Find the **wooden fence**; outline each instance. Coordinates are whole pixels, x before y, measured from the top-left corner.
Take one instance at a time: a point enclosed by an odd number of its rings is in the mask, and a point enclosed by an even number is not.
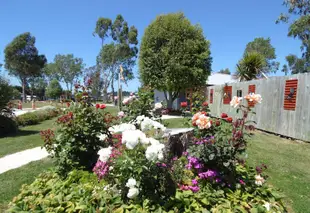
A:
[[[209,102],[210,110],[212,115],[220,116],[222,112],[228,113],[231,117],[241,116],[236,114],[236,109],[230,106],[229,101],[234,96],[245,96],[250,92],[254,92],[261,95],[263,99],[262,103],[254,106],[252,111],[256,112],[256,115],[251,115],[249,118],[257,122],[256,127],[259,129],[286,136],[301,140],[310,142],[310,73],[305,74],[299,74],[290,76],[272,77],[268,79],[255,80],[246,82],[231,83],[229,84],[217,86],[211,86],[207,88],[207,95]]]

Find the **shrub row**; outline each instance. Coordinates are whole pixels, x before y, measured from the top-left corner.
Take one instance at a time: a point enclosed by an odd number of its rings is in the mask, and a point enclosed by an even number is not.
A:
[[[40,122],[50,119],[59,115],[60,114],[60,110],[55,108],[47,108],[49,109],[40,110],[33,112],[26,113],[17,117],[16,120],[17,125],[20,126],[34,125],[39,123]]]

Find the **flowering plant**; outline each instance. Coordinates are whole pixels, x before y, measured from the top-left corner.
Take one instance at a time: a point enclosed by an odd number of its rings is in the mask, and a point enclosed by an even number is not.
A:
[[[51,157],[55,158],[57,172],[62,176],[66,176],[68,172],[74,169],[82,169],[91,170],[97,160],[97,153],[101,147],[105,147],[108,145],[111,135],[108,130],[111,124],[111,114],[104,112],[105,105],[101,104],[98,108],[100,108],[101,112],[94,110],[91,103],[88,95],[91,89],[91,86],[82,86],[76,83],[75,88],[75,93],[77,102],[72,102],[69,107],[63,111],[63,115],[57,119],[57,125],[60,127],[54,132],[48,131],[41,134],[45,142],[44,146],[51,156]]]

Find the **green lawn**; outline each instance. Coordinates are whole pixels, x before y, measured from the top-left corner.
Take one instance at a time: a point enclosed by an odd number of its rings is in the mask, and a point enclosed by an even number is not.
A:
[[[189,126],[187,126],[185,122],[189,121],[188,120],[187,118],[172,118],[174,119],[169,119],[163,120],[164,125],[168,128],[189,128]]]
[[[310,212],[310,143],[299,143],[267,133],[258,131],[250,138],[248,149],[248,164],[254,167],[264,162],[268,167],[266,172],[269,176],[268,183],[281,190],[286,196],[285,202],[294,209],[289,212],[302,213]],[[184,124],[185,119],[180,118],[176,119],[170,119],[166,120],[168,128],[181,128],[186,127]]]
[[[20,189],[23,184],[28,184],[34,181],[36,176],[44,171],[48,170],[48,169],[52,168],[52,161],[50,158],[46,158],[39,161],[32,162],[22,167],[12,170],[8,171],[4,173],[0,174],[0,212],[4,212],[7,208],[8,203],[18,194]]]
[[[36,101],[35,104],[37,109],[38,108],[45,106],[57,106],[62,107],[62,103],[61,105],[59,102],[54,102],[50,103],[49,101],[44,102],[40,101]],[[23,103],[22,106],[24,108],[32,108],[32,102],[25,102],[27,103]],[[17,108],[18,101],[17,100],[15,100],[11,102],[15,103]],[[63,106],[63,107],[67,107],[66,106],[64,103]]]
[[[287,197],[286,201],[291,205],[295,213],[303,213],[310,212],[310,143],[299,143],[289,140],[281,138],[277,136],[261,132],[257,132],[251,139],[248,149],[248,163],[253,166],[264,163],[268,166],[267,173],[270,176],[269,183],[282,190]]]
[[[19,132],[15,135],[0,138],[0,157],[20,151],[36,147],[41,146],[43,145],[43,141],[40,136],[40,131],[43,130],[50,128],[52,129],[55,128],[54,123],[56,119],[56,118],[53,119],[44,121],[39,124],[20,128]]]

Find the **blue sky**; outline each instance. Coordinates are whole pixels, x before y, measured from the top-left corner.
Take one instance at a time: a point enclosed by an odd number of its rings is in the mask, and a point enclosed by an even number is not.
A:
[[[0,63],[3,63],[3,51],[6,45],[17,35],[24,32],[31,32],[36,38],[36,45],[40,52],[46,55],[48,61],[52,61],[55,55],[72,53],[76,56],[83,58],[87,66],[92,66],[100,49],[100,40],[92,35],[98,17],[107,17],[114,19],[117,14],[122,14],[129,24],[137,27],[140,40],[143,35],[144,30],[157,15],[173,12],[183,12],[193,24],[200,24],[203,29],[205,37],[211,41],[211,52],[213,59],[212,70],[217,71],[223,68],[228,68],[234,72],[237,61],[241,58],[246,45],[256,37],[270,37],[272,45],[276,48],[277,60],[281,62],[281,67],[285,61],[285,56],[291,53],[300,55],[300,41],[287,37],[288,25],[284,24],[275,25],[275,20],[281,12],[286,12],[286,8],[282,4],[283,0],[239,0],[235,1],[227,0],[218,1],[206,0],[189,1],[185,0],[158,0],[154,1],[138,0],[121,0],[115,1],[99,0],[1,0],[0,13]],[[129,82],[128,87],[123,88],[134,91],[140,85],[137,77],[135,80]],[[17,79],[10,77],[12,84],[19,84]],[[138,78],[137,66],[134,71]],[[280,71],[275,75],[283,75]]]

